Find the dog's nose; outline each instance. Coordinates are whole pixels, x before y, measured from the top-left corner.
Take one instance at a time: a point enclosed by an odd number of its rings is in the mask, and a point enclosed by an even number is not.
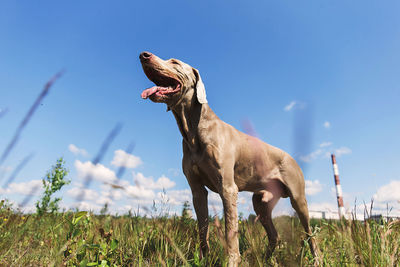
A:
[[[152,55],[152,53],[145,51],[146,52],[142,52],[139,57],[141,61],[142,60],[148,60]]]

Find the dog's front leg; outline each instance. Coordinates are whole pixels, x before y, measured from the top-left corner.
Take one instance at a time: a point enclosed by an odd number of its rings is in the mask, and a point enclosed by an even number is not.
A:
[[[207,253],[209,249],[208,236],[208,227],[209,223],[208,214],[208,208],[207,197],[208,193],[204,186],[196,186],[194,189],[192,186],[193,203],[197,218],[198,224],[199,233],[201,249],[201,253],[200,258],[202,258]]]
[[[237,205],[238,189],[232,178],[227,181],[223,181],[220,195],[222,199],[224,209],[225,221],[225,235],[228,255],[229,259],[228,264],[229,267],[235,267],[239,265],[240,259],[239,245],[238,236],[238,218]]]

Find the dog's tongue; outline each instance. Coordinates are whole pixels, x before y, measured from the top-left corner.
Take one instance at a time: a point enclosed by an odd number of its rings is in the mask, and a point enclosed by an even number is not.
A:
[[[146,89],[141,93],[141,97],[144,99],[146,99],[150,96],[157,92],[158,91],[164,87],[154,86],[153,87]]]

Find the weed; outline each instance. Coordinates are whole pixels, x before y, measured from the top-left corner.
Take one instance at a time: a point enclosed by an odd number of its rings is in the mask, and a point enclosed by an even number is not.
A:
[[[145,218],[132,215],[119,216],[103,215],[95,215],[87,211],[46,214],[41,216],[21,214],[13,210],[7,202],[3,201],[0,206],[0,265],[43,266],[51,265],[82,266],[225,266],[227,262],[224,251],[223,227],[224,221],[216,217],[210,222],[210,251],[206,258],[200,259],[200,242],[198,237],[196,220],[186,217],[163,217]],[[321,251],[321,263],[325,266],[345,266],[352,265],[375,266],[398,266],[400,257],[400,221],[383,222],[348,220],[339,221],[331,220],[313,220],[313,233]],[[273,219],[281,238],[269,264],[275,266],[308,266],[313,264],[313,259],[298,219],[294,217],[282,216]],[[264,230],[259,222],[242,218],[239,227],[239,237],[240,251],[242,255],[241,266],[263,266],[268,240]]]

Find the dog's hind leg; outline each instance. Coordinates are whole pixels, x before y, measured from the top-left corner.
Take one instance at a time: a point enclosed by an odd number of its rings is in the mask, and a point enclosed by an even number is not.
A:
[[[315,260],[315,263],[318,264],[318,249],[316,245],[315,241],[313,237],[309,221],[309,214],[307,202],[305,194],[305,186],[304,177],[302,172],[300,168],[294,160],[295,159],[289,158],[287,163],[281,171],[282,176],[289,195],[291,204],[293,208],[294,208],[307,235],[308,242],[310,246],[311,252]]]
[[[314,238],[312,237],[312,233],[311,228],[309,222],[309,214],[307,206],[307,201],[304,194],[300,194],[302,195],[297,195],[296,197],[292,196],[290,196],[291,205],[296,211],[301,223],[304,228],[307,235],[308,242],[311,250],[311,252],[317,264],[318,260],[318,256],[317,247]]]
[[[274,190],[271,191],[264,191],[254,194],[252,198],[253,204],[254,209],[261,223],[265,229],[268,236],[269,244],[266,255],[266,261],[271,257],[274,250],[277,244],[279,237],[272,220],[272,211],[275,206],[280,198],[280,194]]]

